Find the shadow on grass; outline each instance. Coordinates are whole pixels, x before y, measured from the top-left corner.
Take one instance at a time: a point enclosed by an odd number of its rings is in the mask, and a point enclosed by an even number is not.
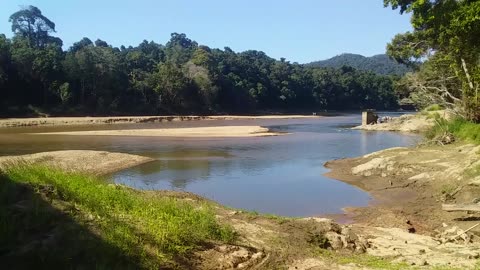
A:
[[[28,184],[14,182],[5,175],[0,174],[0,268],[5,269],[140,269],[151,268],[135,258],[125,255],[120,248],[109,243],[96,234],[94,227],[89,223],[88,218],[82,217],[80,212],[72,205],[52,199],[53,188],[48,186],[32,186]],[[145,258],[145,252],[140,245],[129,247],[133,250],[132,254],[141,254]],[[152,256],[152,261],[158,260]]]

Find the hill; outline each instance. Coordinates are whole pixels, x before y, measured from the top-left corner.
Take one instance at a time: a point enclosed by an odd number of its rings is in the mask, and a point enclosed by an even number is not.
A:
[[[409,68],[404,65],[396,63],[394,60],[390,59],[387,55],[383,54],[376,55],[371,57],[366,57],[361,55],[355,54],[349,54],[345,53],[331,58],[326,60],[312,62],[305,65],[311,67],[324,67],[339,68],[343,66],[350,66],[360,70],[371,71],[378,74],[387,75],[402,75],[409,71]]]

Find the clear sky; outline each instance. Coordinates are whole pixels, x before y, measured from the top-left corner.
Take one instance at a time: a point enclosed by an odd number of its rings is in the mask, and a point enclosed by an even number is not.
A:
[[[57,35],[63,40],[66,47],[84,37],[88,37],[93,41],[100,38],[115,46],[126,45],[137,45],[144,39],[164,44],[168,41],[172,32],[185,33],[200,44],[215,48],[229,47],[236,51],[242,51],[250,49],[260,50],[275,58],[285,57],[289,61],[303,63],[329,58],[345,52],[361,54],[367,56],[384,53],[386,44],[395,34],[410,30],[409,17],[383,7],[383,0],[221,0],[28,0],[0,0],[0,33],[12,36],[8,17],[23,5],[34,5],[41,9],[44,15],[56,23]]]

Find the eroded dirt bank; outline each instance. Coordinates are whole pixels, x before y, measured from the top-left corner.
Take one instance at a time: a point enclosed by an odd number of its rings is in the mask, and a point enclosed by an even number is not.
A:
[[[375,227],[392,228],[397,229],[380,229],[380,231],[388,231],[393,234],[391,240],[383,239],[384,245],[394,249],[397,255],[407,260],[414,255],[422,261],[432,264],[436,261],[442,264],[453,264],[456,256],[458,261],[467,262],[477,258],[480,251],[479,246],[470,242],[478,242],[480,233],[480,227],[473,228],[468,236],[458,237],[453,241],[452,238],[480,222],[480,213],[455,212],[447,212],[441,209],[443,203],[471,204],[477,202],[480,195],[479,169],[480,165],[480,146],[465,144],[453,144],[446,146],[425,146],[414,148],[393,148],[356,158],[339,160],[328,162],[325,166],[331,169],[328,176],[356,186],[372,194],[375,200],[370,207],[347,209],[353,215],[354,227],[359,228],[364,233]],[[424,248],[401,244],[406,235],[419,235],[434,237],[427,241],[420,239],[425,236],[414,237],[418,240],[406,240],[410,245],[413,241]],[[429,252],[433,249],[446,252],[444,259],[429,256]],[[440,244],[449,240],[463,244],[453,250],[446,244]],[[380,255],[382,252],[372,250],[371,254]],[[398,235],[394,230],[401,232],[403,236]],[[455,255],[447,259],[451,254]]]
[[[61,126],[82,125],[105,124],[117,124],[140,123],[155,123],[160,122],[183,121],[208,120],[244,120],[267,119],[286,119],[309,118],[317,118],[321,116],[305,115],[275,115],[253,116],[218,115],[220,116],[137,116],[115,117],[61,117],[39,118],[12,118],[0,119],[0,128],[7,127],[41,126]]]

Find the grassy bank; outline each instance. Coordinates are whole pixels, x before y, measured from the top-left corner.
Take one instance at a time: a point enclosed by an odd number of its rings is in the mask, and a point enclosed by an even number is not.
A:
[[[8,269],[56,268],[67,269],[91,268],[108,269],[152,269],[177,267],[188,268],[188,264],[182,266],[183,259],[189,255],[192,250],[213,241],[232,242],[235,234],[229,227],[219,225],[209,205],[190,202],[178,199],[156,196],[122,187],[104,183],[99,179],[82,174],[68,173],[38,165],[17,165],[8,167],[0,176],[0,259]]]
[[[435,126],[427,132],[426,137],[429,139],[433,139],[438,138],[447,134],[452,134],[455,138],[471,143],[480,144],[480,124],[473,123],[468,121],[461,118],[456,118],[449,121],[439,117],[437,117]]]

